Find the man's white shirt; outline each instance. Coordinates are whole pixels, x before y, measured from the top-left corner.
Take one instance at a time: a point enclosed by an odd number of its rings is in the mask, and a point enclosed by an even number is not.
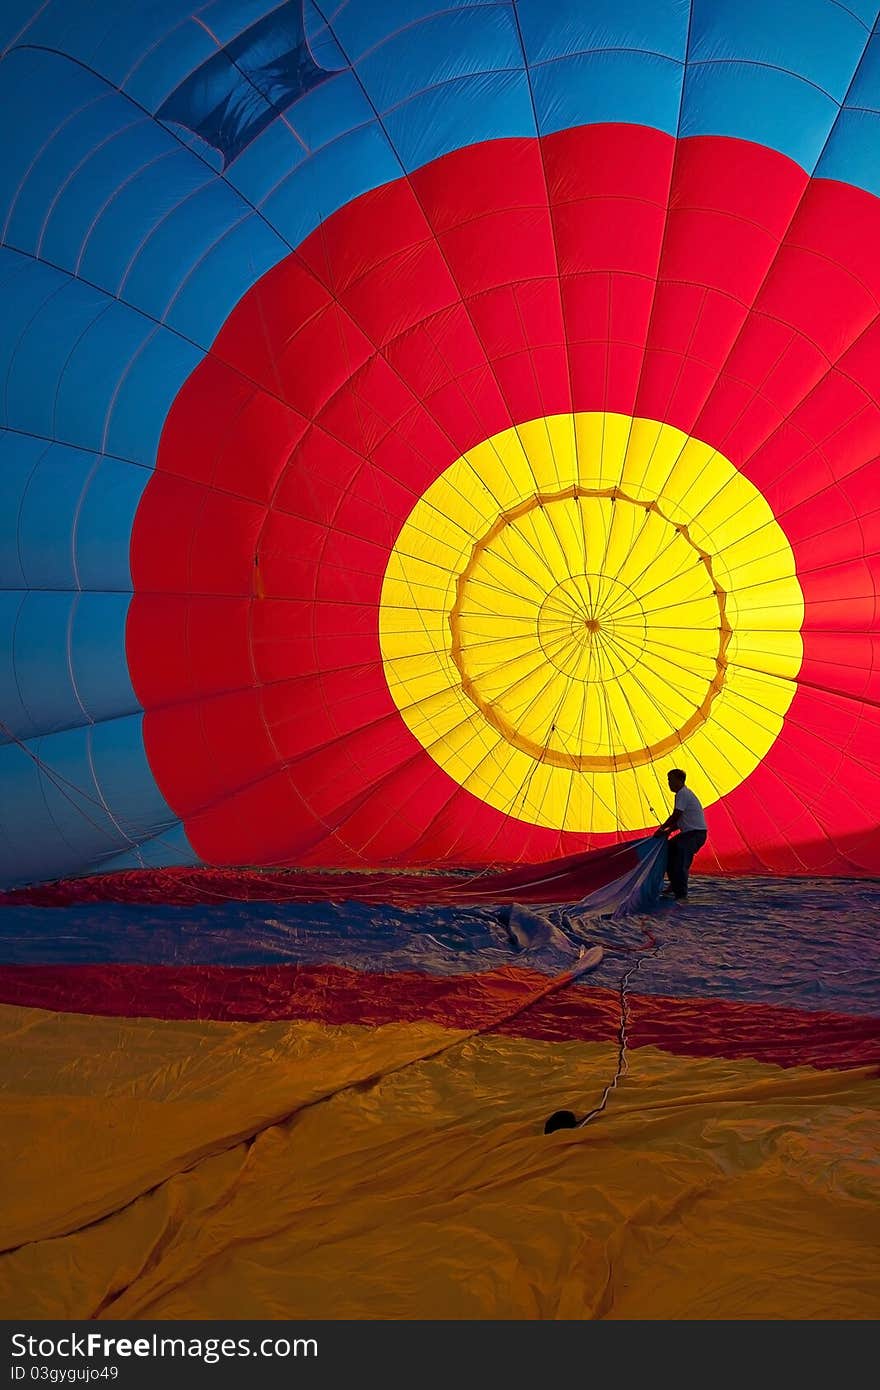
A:
[[[685,786],[681,788],[675,793],[674,808],[681,813],[677,828],[680,832],[699,831],[705,831],[707,827],[703,808],[699,800],[693,792]]]

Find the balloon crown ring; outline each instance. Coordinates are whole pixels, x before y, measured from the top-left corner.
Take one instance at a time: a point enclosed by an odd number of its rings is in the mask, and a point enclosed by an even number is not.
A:
[[[551,493],[538,493],[503,513],[473,547],[470,558],[457,581],[455,602],[449,616],[452,656],[461,675],[461,689],[505,740],[537,760],[582,771],[612,770],[649,763],[673,751],[708,719],[713,702],[723,687],[732,630],[727,618],[727,595],[714,573],[711,556],[693,540],[687,525],[671,521],[656,499],[643,500],[619,488],[594,489],[577,484]],[[489,679],[481,682],[478,650],[498,638],[468,639],[468,612],[481,606],[481,595],[472,591],[484,585],[489,551],[503,560],[506,527],[525,528],[530,513],[539,508],[553,529],[554,510],[561,502],[578,504],[588,499],[626,504],[668,526],[667,546],[679,538],[692,548],[694,561],[704,569],[701,587],[717,604],[717,648],[703,697],[686,720],[659,740],[618,754],[594,755],[566,751],[528,737],[505,712],[504,705],[491,697],[499,667],[490,668]],[[569,680],[611,684],[643,662],[648,644],[652,612],[662,611],[663,603],[649,607],[652,586],[657,587],[649,565],[640,576],[644,600],[636,589],[603,572],[570,574],[543,596],[535,625],[535,659],[543,657]],[[498,617],[504,616],[504,594],[497,594]]]

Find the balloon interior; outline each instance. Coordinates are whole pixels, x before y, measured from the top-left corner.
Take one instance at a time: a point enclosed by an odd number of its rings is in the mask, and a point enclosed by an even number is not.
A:
[[[483,0],[211,1],[23,0],[0,16],[0,107],[7,134],[0,178],[0,616],[0,1027],[8,1181],[1,1184],[0,1308],[15,1318],[869,1318],[879,1314],[877,955],[880,832],[880,38],[877,0]],[[681,903],[662,901],[673,768],[705,809],[707,835]]]

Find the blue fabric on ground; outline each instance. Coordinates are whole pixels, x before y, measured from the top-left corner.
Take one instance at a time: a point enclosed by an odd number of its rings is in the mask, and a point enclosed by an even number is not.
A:
[[[448,975],[490,970],[514,963],[553,975],[571,963],[572,953],[553,944],[522,952],[513,946],[503,911],[490,908],[392,908],[366,904],[295,904],[223,902],[214,907],[141,907],[106,904],[61,908],[5,908],[0,916],[0,962],[7,964],[123,963],[244,965],[331,962],[369,971],[412,971]],[[652,931],[663,948],[644,960],[638,975],[638,993],[741,1000],[802,1009],[871,1014],[880,1004],[880,942],[876,929],[880,904],[880,885],[870,882],[698,878],[691,881],[691,898],[686,906],[671,904],[652,915],[582,923],[583,938],[606,948],[605,960],[582,987],[616,988],[623,962],[645,941],[645,929]]]

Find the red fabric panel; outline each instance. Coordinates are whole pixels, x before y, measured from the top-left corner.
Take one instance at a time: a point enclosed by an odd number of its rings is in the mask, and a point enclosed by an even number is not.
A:
[[[165,425],[157,465],[134,521],[131,558],[135,589],[126,640],[133,683],[145,710],[144,743],[159,786],[205,861],[344,865],[539,860],[605,843],[609,837],[565,835],[502,815],[458,787],[409,735],[384,684],[376,619],[386,556],[416,498],[456,456],[497,431],[548,412],[611,409],[668,421],[719,448],[761,489],[793,545],[806,601],[804,679],[777,743],[747,783],[709,812],[711,852],[722,871],[880,873],[875,814],[840,799],[835,783],[844,763],[880,768],[876,731],[862,705],[880,676],[876,652],[864,638],[877,622],[877,588],[876,463],[880,448],[879,199],[836,183],[812,179],[774,151],[727,138],[697,137],[679,142],[655,130],[608,124],[468,147],[347,205],[257,283],[234,309],[207,358],[184,385]],[[841,692],[832,726],[819,717],[810,684]],[[218,699],[221,683],[253,695]]]
[[[425,1019],[452,1029],[475,1030],[550,1041],[612,1041],[618,1034],[620,1002],[616,992],[591,988],[563,989],[508,1019],[550,981],[532,972],[512,967],[489,974],[446,977],[411,973],[372,974],[335,965],[254,967],[101,965],[97,966],[0,966],[0,1001],[20,1006],[108,1016],[260,1022],[271,1019],[310,1019],[333,1025],[358,1023],[372,1026]],[[880,1064],[880,1029],[875,1018],[712,999],[678,999],[659,996],[631,995],[630,1047],[654,1046],[678,1055],[754,1058],[779,1066],[807,1066],[830,1069]]]

